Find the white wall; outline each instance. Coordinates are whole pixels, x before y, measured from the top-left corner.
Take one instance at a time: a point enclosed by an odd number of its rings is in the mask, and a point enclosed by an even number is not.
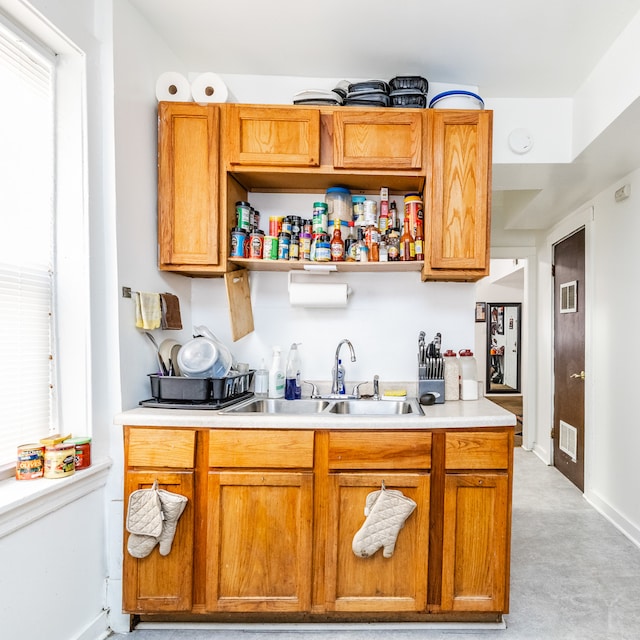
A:
[[[640,449],[640,436],[636,416],[637,382],[635,353],[640,349],[640,339],[636,320],[640,311],[640,301],[637,295],[637,239],[640,233],[640,169],[603,191],[549,232],[539,248],[538,256],[540,287],[537,301],[539,322],[538,378],[539,388],[537,408],[540,418],[535,439],[535,451],[549,463],[553,457],[549,435],[553,417],[552,410],[553,384],[552,285],[550,274],[552,245],[574,230],[586,226],[586,316],[585,497],[640,546],[640,504],[637,498],[640,475],[636,454]],[[614,203],[614,191],[626,183],[631,185],[631,198],[621,203]]]
[[[116,346],[117,312],[113,296],[116,267],[115,244],[115,219],[113,215],[113,159],[110,44],[111,40],[111,2],[78,0],[54,3],[43,0],[33,0],[30,6],[21,0],[0,0],[2,10],[26,23],[29,28],[48,22],[82,52],[78,59],[86,68],[86,85],[81,93],[86,97],[86,110],[78,104],[78,110],[87,122],[86,137],[80,143],[87,170],[86,181],[82,184],[87,209],[90,268],[88,273],[78,274],[78,283],[90,282],[89,300],[84,288],[79,285],[70,304],[77,304],[78,313],[91,318],[89,358],[77,375],[91,380],[88,416],[89,424],[74,425],[74,429],[91,434],[96,472],[59,481],[44,481],[30,486],[29,491],[48,495],[30,496],[16,507],[15,529],[3,531],[0,543],[0,564],[3,568],[0,583],[2,634],[7,637],[20,637],[28,627],[32,635],[45,634],[50,640],[91,639],[107,634],[104,596],[107,571],[104,479],[96,481],[98,464],[106,470],[113,414],[119,407],[119,360]],[[69,392],[84,395],[85,382]],[[61,482],[49,495],[49,482]]]

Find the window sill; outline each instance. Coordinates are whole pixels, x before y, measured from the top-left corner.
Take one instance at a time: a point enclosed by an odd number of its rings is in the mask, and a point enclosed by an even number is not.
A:
[[[79,471],[68,477],[57,479],[17,480],[13,478],[0,481],[0,539],[56,510],[96,490],[105,485],[112,462],[109,458],[94,463],[87,469]]]

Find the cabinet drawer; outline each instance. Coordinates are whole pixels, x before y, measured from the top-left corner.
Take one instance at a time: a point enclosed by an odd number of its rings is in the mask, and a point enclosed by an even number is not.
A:
[[[468,432],[460,433],[446,433],[446,445],[445,462],[447,470],[464,469],[505,469],[509,468],[510,453],[513,446],[509,432],[492,432],[486,433]]]
[[[431,434],[423,432],[376,432],[329,432],[329,469],[429,469],[431,464]]]
[[[392,114],[368,111],[347,110],[334,112],[334,167],[344,169],[372,169],[417,170],[421,169],[423,156],[422,113],[414,111],[409,112],[392,110]]]
[[[228,128],[228,160],[231,165],[261,165],[319,167],[320,157],[320,111],[313,109],[271,107],[230,106],[228,114],[230,120]]]
[[[129,467],[190,468],[194,468],[195,448],[195,430],[185,429],[143,428],[125,427],[128,436],[127,463]]]
[[[314,440],[314,431],[238,430],[215,429],[209,433],[209,467],[225,467],[248,468],[262,467],[269,468],[313,468]]]

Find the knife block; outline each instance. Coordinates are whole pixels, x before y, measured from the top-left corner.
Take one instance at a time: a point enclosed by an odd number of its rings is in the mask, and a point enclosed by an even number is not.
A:
[[[435,404],[439,404],[444,403],[445,399],[444,388],[444,379],[418,379],[418,401],[422,395],[426,393],[431,393],[435,395]]]

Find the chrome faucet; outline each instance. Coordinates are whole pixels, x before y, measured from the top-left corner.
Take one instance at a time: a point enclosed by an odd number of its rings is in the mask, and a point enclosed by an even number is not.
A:
[[[344,339],[339,342],[335,352],[335,360],[334,367],[332,375],[332,381],[331,396],[339,396],[338,385],[338,379],[339,357],[340,350],[343,344],[347,344],[349,348],[351,355],[351,362],[356,362],[356,357],[355,352],[352,344],[348,339]]]

